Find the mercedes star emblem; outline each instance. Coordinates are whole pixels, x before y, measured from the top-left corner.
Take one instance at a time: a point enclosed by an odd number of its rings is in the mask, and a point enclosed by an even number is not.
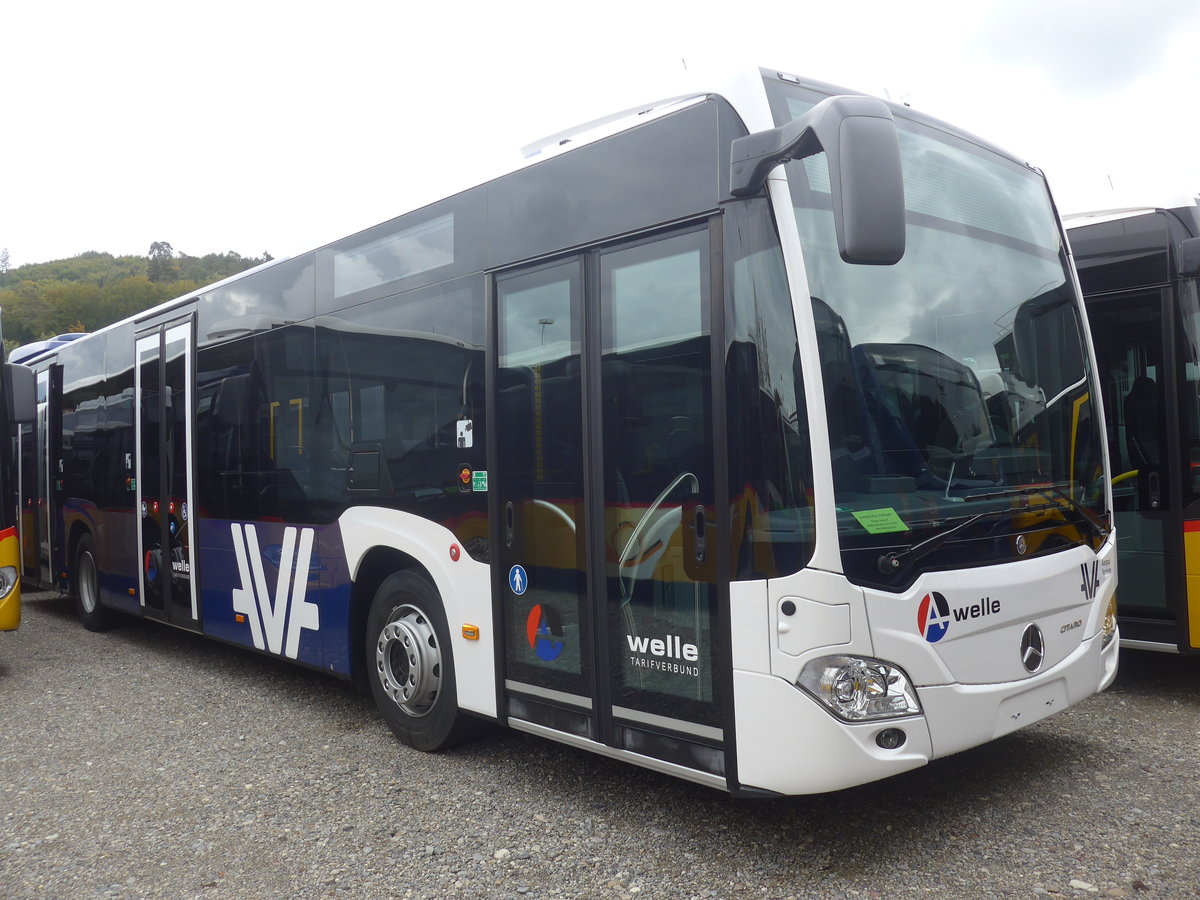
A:
[[[1036,624],[1029,624],[1024,630],[1021,640],[1020,647],[1021,660],[1027,671],[1031,673],[1037,672],[1042,665],[1045,653],[1045,643],[1042,631]]]

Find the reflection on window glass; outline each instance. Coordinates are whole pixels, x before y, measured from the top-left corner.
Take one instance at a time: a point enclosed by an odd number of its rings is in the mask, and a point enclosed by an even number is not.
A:
[[[600,263],[603,359],[601,373],[605,508],[604,531],[615,704],[636,721],[640,712],[716,725],[713,628],[716,600],[709,553],[697,555],[697,535],[707,535],[714,499],[714,454],[711,418],[711,350],[705,313],[708,303],[707,232],[694,232],[604,254]],[[664,648],[669,639],[673,648],[669,659]]]
[[[613,318],[615,323],[611,341],[618,347],[659,344],[700,334],[701,313],[698,305],[691,301],[700,294],[701,274],[699,249],[656,260],[632,265],[613,271]]]
[[[738,211],[742,219],[726,229],[729,256],[733,259],[727,321],[729,344],[726,366],[727,416],[729,439],[733,571],[736,578],[750,580],[785,575],[800,569],[810,559],[815,538],[812,498],[812,461],[802,372],[793,309],[781,250],[772,221],[762,212]]]
[[[1068,525],[1081,519],[1073,502],[1103,513],[1105,493],[1095,388],[1091,381],[1081,320],[1057,221],[1042,178],[1028,167],[896,111],[906,202],[906,251],[893,267],[845,264],[837,247],[825,154],[786,164],[817,333],[844,564],[854,579],[900,587],[916,576],[912,567],[893,577],[879,566],[880,548],[913,546],[956,520],[987,511],[979,530],[932,552],[929,565],[948,566],[983,563],[983,550],[1009,559],[1012,541],[994,541],[993,535],[1027,527],[1026,520],[1004,515],[1034,487],[1047,484],[1064,509],[1062,527],[1029,534],[1022,546],[1043,553],[1093,537],[1095,529]],[[774,111],[782,122],[801,114],[820,98],[796,88],[772,86]]]
[[[504,314],[499,325],[503,330],[501,341],[504,357],[502,365],[534,365],[558,360],[576,351],[573,335],[570,302],[570,284],[566,280],[508,292],[504,296]]]
[[[333,258],[335,297],[340,297],[398,279],[415,275],[452,263],[454,258],[454,222],[452,212],[435,219],[336,253]]]
[[[1055,219],[1045,213],[1046,200],[1044,186],[1006,160],[983,153],[968,153],[934,136],[903,128],[899,131],[906,208],[911,214],[927,215],[945,222],[967,225],[1057,252],[1061,242]],[[823,153],[802,160],[811,191],[830,194],[828,159]],[[811,107],[811,102],[789,97],[787,104],[792,118],[797,118]]]

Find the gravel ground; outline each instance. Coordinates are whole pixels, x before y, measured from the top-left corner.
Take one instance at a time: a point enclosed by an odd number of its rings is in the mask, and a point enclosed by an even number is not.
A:
[[[774,801],[737,801],[717,792],[498,728],[465,749],[423,756],[400,745],[352,685],[160,626],[137,622],[100,636],[82,630],[68,601],[46,593],[28,596],[21,631],[0,635],[0,897],[325,898],[688,898],[1093,897],[1200,898],[1200,659],[1125,652],[1117,682],[1105,694],[999,741],[890,780],[832,795]]]

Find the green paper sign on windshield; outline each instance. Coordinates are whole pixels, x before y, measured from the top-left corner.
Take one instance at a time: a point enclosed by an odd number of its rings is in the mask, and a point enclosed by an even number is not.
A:
[[[905,531],[909,530],[907,525],[903,522],[892,507],[862,511],[855,511],[851,514],[869,534],[878,534]]]

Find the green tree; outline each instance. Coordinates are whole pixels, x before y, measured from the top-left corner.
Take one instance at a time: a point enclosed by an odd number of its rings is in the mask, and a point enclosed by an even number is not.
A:
[[[175,251],[168,242],[153,242],[150,247],[149,256],[148,276],[150,281],[156,283],[165,283],[177,280],[180,276],[175,260]]]

